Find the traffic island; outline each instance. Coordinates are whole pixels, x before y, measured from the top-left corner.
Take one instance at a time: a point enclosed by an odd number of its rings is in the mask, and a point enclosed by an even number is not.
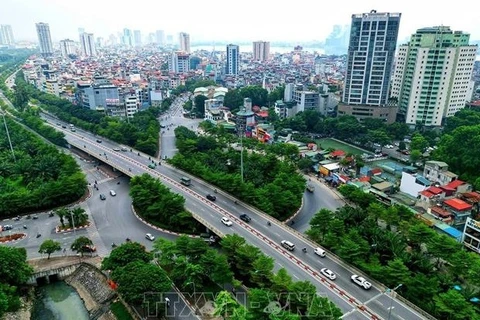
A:
[[[9,243],[15,241],[24,239],[27,235],[24,233],[17,233],[13,234],[4,236],[0,236],[0,243]]]
[[[55,230],[56,230],[56,233],[64,233],[78,230],[82,230],[87,228],[90,227],[90,222],[87,222],[87,224],[78,227],[72,228],[74,227],[67,227],[57,226]]]

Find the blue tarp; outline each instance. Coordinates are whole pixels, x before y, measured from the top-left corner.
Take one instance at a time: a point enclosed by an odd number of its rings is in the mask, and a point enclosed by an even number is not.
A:
[[[462,232],[452,227],[448,227],[442,230],[447,233],[449,235],[455,238],[456,239],[461,239],[462,235]]]

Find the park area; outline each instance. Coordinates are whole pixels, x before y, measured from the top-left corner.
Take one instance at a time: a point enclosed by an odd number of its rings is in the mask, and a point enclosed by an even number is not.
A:
[[[361,155],[365,153],[371,153],[358,148],[344,143],[340,141],[330,138],[324,138],[316,141],[317,145],[322,149],[329,149],[331,148],[337,150],[341,150],[347,153],[350,153],[356,155]]]

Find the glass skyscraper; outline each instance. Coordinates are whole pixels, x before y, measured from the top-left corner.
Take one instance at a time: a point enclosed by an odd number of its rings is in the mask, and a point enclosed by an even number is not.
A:
[[[386,106],[389,98],[389,87],[399,28],[401,15],[400,13],[377,13],[374,9],[370,13],[356,14],[352,15],[352,20],[348,52],[347,68],[343,96],[343,103],[351,105]]]

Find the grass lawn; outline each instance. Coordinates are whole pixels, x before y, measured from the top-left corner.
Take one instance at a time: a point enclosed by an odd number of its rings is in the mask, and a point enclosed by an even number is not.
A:
[[[110,306],[110,309],[117,319],[118,320],[133,320],[132,316],[129,313],[123,304],[119,301],[115,302]]]
[[[347,153],[351,153],[355,155],[361,155],[365,153],[367,153],[366,152],[360,149],[329,138],[326,138],[322,139],[316,140],[316,142],[321,149],[328,149],[330,148],[342,150]]]

